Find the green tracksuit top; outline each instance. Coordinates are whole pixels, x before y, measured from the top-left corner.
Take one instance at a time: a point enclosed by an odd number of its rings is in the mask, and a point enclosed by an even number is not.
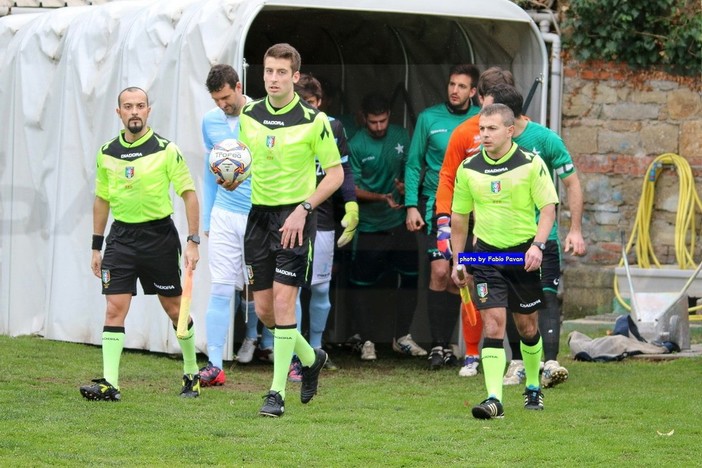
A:
[[[402,204],[404,199],[395,191],[395,179],[402,180],[406,159],[406,154],[409,148],[410,140],[406,129],[398,125],[390,124],[385,137],[378,139],[373,138],[365,128],[358,131],[349,142],[351,153],[349,159],[356,186],[365,191],[382,194],[393,193],[395,197],[395,201]],[[405,222],[406,209],[393,209],[384,201],[382,202],[359,202],[359,223],[358,230],[362,232],[375,232],[389,230]]]
[[[551,176],[554,174],[562,180],[575,172],[575,168],[570,154],[560,136],[552,130],[539,124],[532,122],[528,122],[526,128],[519,136],[514,138],[514,141],[522,148],[527,151],[538,155],[544,162],[548,168]],[[558,224],[555,222],[548,239],[558,241]]]
[[[417,206],[421,187],[421,194],[429,199],[427,211],[430,219],[433,214],[433,205],[437,191],[439,174],[451,134],[458,125],[479,112],[479,108],[473,105],[464,113],[456,113],[449,108],[447,103],[441,103],[425,109],[419,115],[412,139],[408,155],[405,174],[406,206]],[[422,170],[425,166],[426,170],[421,181]]]

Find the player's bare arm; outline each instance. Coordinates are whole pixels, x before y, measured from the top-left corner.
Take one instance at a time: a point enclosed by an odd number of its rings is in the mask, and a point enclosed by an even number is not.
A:
[[[404,205],[397,203],[394,199],[392,193],[383,194],[374,192],[367,191],[356,186],[356,194],[358,201],[363,202],[386,202],[391,208],[396,209],[401,209]]]
[[[220,185],[225,189],[229,191],[233,191],[234,190],[240,185],[244,182],[244,180],[236,181],[238,180],[226,181],[220,178],[216,178],[216,183]]]
[[[583,196],[581,186],[578,175],[574,172],[567,177],[561,179],[565,186],[566,190],[566,194],[571,215],[571,222],[569,231],[565,239],[564,246],[564,252],[571,252],[571,255],[578,256],[583,256],[586,252],[586,245],[582,233]]]
[[[284,248],[291,248],[296,244],[301,246],[303,243],[303,231],[308,213],[302,205],[299,205],[288,217],[283,225],[280,229],[281,235],[281,243]],[[325,169],[326,174],[322,179],[313,194],[306,200],[314,209],[333,194],[339,188],[343,182],[344,174],[341,164],[339,164]]]
[[[537,227],[537,231],[534,237],[534,242],[545,243],[547,240],[556,218],[556,211],[555,204],[548,204],[540,209],[539,221]],[[543,258],[543,251],[536,245],[532,244],[525,254],[525,271],[534,271],[540,268]]]
[[[110,208],[109,202],[101,198],[96,196],[94,201],[93,212],[93,235],[98,236],[104,236],[105,230]],[[101,277],[101,267],[102,259],[101,250],[92,249],[91,268],[94,275],[99,278]]]
[[[188,235],[198,234],[199,230],[199,205],[196,192],[192,190],[187,190],[181,194],[185,205],[186,218],[188,226]],[[187,241],[184,255],[185,259],[185,267],[189,267],[193,270],[195,270],[199,259],[199,251],[198,244],[191,241]]]
[[[407,230],[414,232],[418,231],[424,227],[426,223],[424,221],[419,211],[416,207],[407,207],[406,224]]]
[[[452,242],[456,245],[465,245],[468,233],[469,215],[467,214],[462,214],[453,212],[451,216],[451,236]],[[459,288],[472,284],[472,275],[465,274],[464,278],[460,279],[457,273],[456,266],[459,264],[458,259],[459,251],[454,248],[453,255],[453,265],[451,277],[455,284]]]

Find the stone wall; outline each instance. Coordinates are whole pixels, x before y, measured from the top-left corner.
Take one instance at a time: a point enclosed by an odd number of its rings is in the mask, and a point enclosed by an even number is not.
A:
[[[620,232],[624,230],[626,242],[630,238],[649,166],[656,157],[665,153],[674,153],[686,159],[692,168],[698,195],[702,190],[702,84],[700,78],[684,79],[660,73],[633,73],[624,66],[608,63],[580,63],[567,61],[564,71],[564,87],[562,113],[562,136],[572,155],[578,170],[585,200],[583,226],[588,252],[584,258],[565,257],[564,286],[564,314],[570,318],[599,313],[612,313],[614,269],[621,260]],[[655,254],[661,264],[676,264],[674,241],[678,208],[679,176],[672,167],[664,167],[655,184],[654,211],[649,229]],[[569,224],[568,201],[564,197],[560,220],[563,239]],[[700,234],[702,206],[695,209],[696,233]],[[631,264],[637,264],[632,248],[627,256]],[[699,261],[702,252],[696,247],[695,261]]]

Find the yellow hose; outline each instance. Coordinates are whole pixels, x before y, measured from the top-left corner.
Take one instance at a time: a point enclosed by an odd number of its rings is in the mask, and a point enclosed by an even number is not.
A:
[[[659,156],[653,160],[649,166],[643,181],[642,191],[633,228],[625,250],[627,254],[637,239],[635,250],[637,263],[640,268],[651,268],[651,261],[656,267],[661,268],[661,264],[655,255],[650,236],[650,228],[654,205],[655,185],[664,165],[672,165],[679,177],[679,197],[675,223],[674,245],[676,262],[679,269],[693,269],[698,267],[693,258],[696,240],[695,207],[702,211],[702,202],[695,188],[695,183],[691,168],[687,160],[676,154],[668,153]],[[618,280],[615,274],[614,283],[614,292],[618,301],[626,310],[630,311],[631,307],[621,296],[618,285]],[[701,309],[701,305],[687,309],[691,312]],[[689,318],[693,320],[702,320],[702,316]],[[621,259],[619,265],[623,266],[625,260]]]

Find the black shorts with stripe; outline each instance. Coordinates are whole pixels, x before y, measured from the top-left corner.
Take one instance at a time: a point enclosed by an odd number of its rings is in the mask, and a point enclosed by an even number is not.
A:
[[[523,264],[519,265],[505,265],[473,264],[470,269],[474,282],[474,295],[476,306],[479,310],[491,308],[503,307],[514,313],[531,314],[543,306],[543,296],[540,269],[530,272],[525,271]],[[490,245],[478,239],[474,249],[476,253],[492,252],[496,253],[517,252],[525,253],[531,245],[531,241],[509,248],[501,249]]]
[[[171,218],[167,218],[141,223],[128,223],[114,221],[107,237],[101,272],[103,294],[120,294],[129,293],[136,296],[137,290],[136,283],[138,278],[145,294],[150,295],[158,294],[167,297],[176,297],[182,295],[180,262],[182,249],[177,230]]]
[[[288,216],[297,208],[298,204],[273,206],[253,205],[248,217],[244,241],[245,255],[248,280],[251,290],[258,291],[272,288],[274,281],[283,284],[301,287],[308,287],[312,276],[312,264],[314,241],[316,234],[316,210],[307,216],[303,233],[303,240],[302,245],[295,244],[293,248],[283,248],[281,242],[282,234],[279,230],[283,225]]]

